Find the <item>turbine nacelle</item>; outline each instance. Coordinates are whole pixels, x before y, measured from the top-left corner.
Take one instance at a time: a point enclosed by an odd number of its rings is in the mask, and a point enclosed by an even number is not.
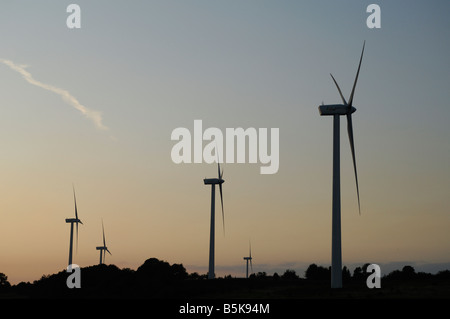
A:
[[[216,178],[210,178],[206,179],[205,177],[204,182],[205,185],[224,184],[222,183],[226,182],[222,179]]]
[[[319,108],[319,112],[321,116],[342,115],[346,115],[354,113],[357,109],[355,107],[342,104],[332,104],[330,105],[320,105]]]
[[[80,219],[76,218],[67,218],[65,219],[66,223],[79,223],[83,224]]]
[[[105,246],[100,246],[96,247],[96,250],[105,251],[106,251],[111,255],[112,255],[108,248]]]

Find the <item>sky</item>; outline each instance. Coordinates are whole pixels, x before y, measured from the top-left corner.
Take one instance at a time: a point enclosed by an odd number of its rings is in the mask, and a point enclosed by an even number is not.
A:
[[[205,186],[202,179],[218,177],[216,163],[174,163],[170,153],[177,142],[170,138],[175,128],[186,128],[194,135],[194,120],[202,120],[203,129],[252,128],[279,128],[279,170],[274,174],[260,174],[260,163],[223,163],[225,227],[224,234],[220,209],[216,211],[216,275],[245,277],[245,261],[251,241],[254,271],[271,273],[294,269],[301,277],[309,264],[331,265],[332,117],[320,117],[317,106],[342,102],[329,74],[333,73],[347,100],[352,88],[364,40],[366,45],[354,99],[353,125],[361,204],[360,215],[345,117],[341,118],[342,263],[352,269],[367,262],[380,264],[382,273],[407,264],[426,271],[450,269],[450,143],[450,89],[450,37],[449,2],[445,0],[423,1],[274,1],[270,0],[226,1],[3,1],[0,5],[0,104],[0,270],[13,285],[67,269],[70,229],[65,219],[74,217],[73,185],[76,191],[78,214],[80,219],[78,247],[74,247],[73,262],[83,267],[98,264],[103,220],[107,245],[112,254],[106,256],[106,263],[135,270],[151,256],[172,263],[182,263],[189,272],[208,273],[211,186]],[[366,24],[368,4],[380,5],[381,28],[371,30]],[[67,6],[73,2],[80,6],[81,28],[67,28]],[[221,204],[216,190],[216,207]]]

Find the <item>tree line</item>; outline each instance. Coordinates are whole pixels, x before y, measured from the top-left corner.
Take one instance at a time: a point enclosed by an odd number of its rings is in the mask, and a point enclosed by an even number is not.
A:
[[[325,267],[312,264],[305,270],[304,277],[300,277],[295,270],[288,269],[281,275],[275,272],[272,276],[264,272],[258,272],[250,275],[249,279],[241,278],[235,278],[229,275],[212,280],[207,280],[207,274],[201,275],[195,272],[189,274],[182,264],[172,264],[156,258],[148,258],[136,271],[129,268],[120,269],[114,265],[98,265],[81,268],[82,280],[81,289],[68,289],[66,282],[69,274],[64,270],[54,275],[45,275],[32,283],[28,282],[22,282],[13,286],[9,283],[5,274],[0,273],[0,296],[19,296],[43,298],[48,297],[67,297],[71,296],[86,297],[109,296],[131,298],[142,296],[153,297],[180,297],[192,295],[200,295],[211,292],[236,291],[245,288],[276,284],[310,283],[317,286],[328,287],[331,275],[331,267]],[[382,281],[399,281],[408,282],[424,279],[443,279],[450,283],[450,270],[442,271],[435,275],[416,271],[412,266],[406,265],[400,270],[395,270],[382,277]],[[356,283],[365,286],[366,279],[370,274],[366,272],[369,262],[360,267],[356,267],[352,274],[346,266],[343,267],[343,284]]]

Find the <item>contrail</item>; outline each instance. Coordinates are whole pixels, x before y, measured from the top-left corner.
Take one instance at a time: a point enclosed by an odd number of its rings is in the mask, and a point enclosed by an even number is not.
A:
[[[35,80],[29,72],[25,70],[26,66],[17,64],[10,60],[0,59],[0,62],[6,65],[15,71],[21,74],[25,80],[31,84],[60,95],[62,99],[79,111],[89,119],[93,121],[97,128],[103,130],[109,129],[102,123],[102,117],[100,112],[92,110],[80,104],[78,100],[66,90],[47,84]]]

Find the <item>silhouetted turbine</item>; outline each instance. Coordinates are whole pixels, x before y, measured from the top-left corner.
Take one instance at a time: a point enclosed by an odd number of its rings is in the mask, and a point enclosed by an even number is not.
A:
[[[71,268],[72,263],[73,245],[73,225],[75,222],[76,226],[77,248],[78,248],[78,223],[83,224],[79,218],[78,217],[76,199],[74,187],[73,185],[73,189],[75,208],[75,218],[66,218],[66,223],[70,223],[71,225],[70,232],[70,236],[69,255],[69,267]]]
[[[108,249],[106,245],[105,236],[103,221],[102,219],[102,223],[103,241],[103,246],[99,246],[95,249],[100,251],[100,260],[99,264],[102,264],[106,259],[106,252],[107,252],[111,255],[112,255],[110,251]]]
[[[215,185],[218,184],[219,186],[221,202],[222,210],[223,230],[225,233],[224,220],[223,195],[222,194],[222,185],[225,181],[222,179],[223,173],[220,169],[219,160],[218,163],[218,178],[204,179],[204,185],[211,185],[211,213],[210,236],[210,241],[209,258],[208,279],[215,279],[214,266],[214,257],[215,255],[214,250],[215,242],[214,244],[215,238]]]
[[[251,243],[249,243],[249,256],[247,257],[243,257],[244,260],[246,260],[246,278],[250,277],[249,276],[249,271],[248,273],[249,268],[248,265],[249,267],[249,262],[250,260],[251,271],[253,274],[252,262],[251,247]]]
[[[331,288],[342,288],[342,262],[341,239],[341,214],[340,191],[340,116],[344,114],[347,118],[347,128],[353,162],[354,171],[355,175],[359,214],[360,214],[360,208],[359,189],[356,165],[353,131],[352,120],[352,114],[357,110],[353,106],[353,100],[355,89],[359,74],[365,46],[364,42],[357,72],[351,93],[348,104],[343,96],[341,90],[334,77],[330,74],[340,94],[343,104],[327,105],[323,105],[319,106],[319,111],[321,116],[333,116],[333,184],[332,207],[332,257]]]

